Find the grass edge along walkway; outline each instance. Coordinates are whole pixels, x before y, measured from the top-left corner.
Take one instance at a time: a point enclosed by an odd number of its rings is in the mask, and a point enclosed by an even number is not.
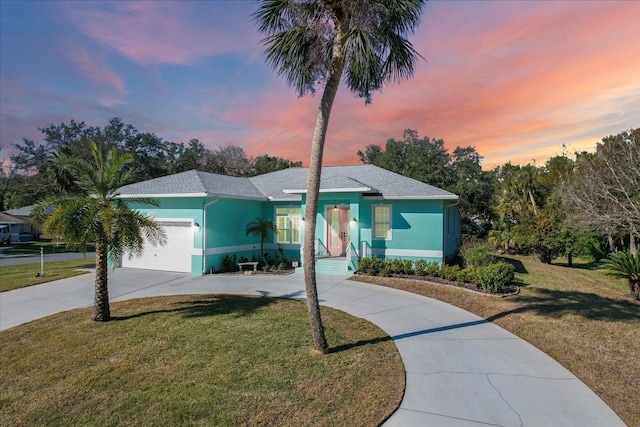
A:
[[[93,257],[71,260],[46,262],[44,266],[44,275],[40,275],[40,263],[0,266],[0,292],[12,290],[71,277],[87,273],[87,269],[95,269],[95,261]]]

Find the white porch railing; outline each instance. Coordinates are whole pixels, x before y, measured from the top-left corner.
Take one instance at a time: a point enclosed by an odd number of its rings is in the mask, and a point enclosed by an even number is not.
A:
[[[326,256],[328,252],[328,251],[321,239],[317,238],[315,242],[315,252],[316,256]]]
[[[348,271],[351,266],[353,270],[357,270],[357,265],[359,257],[356,249],[352,242],[350,242],[347,248],[346,253],[346,270]]]
[[[370,258],[372,255],[372,249],[370,245],[367,241],[362,241],[361,244],[362,244],[361,255],[362,258]]]

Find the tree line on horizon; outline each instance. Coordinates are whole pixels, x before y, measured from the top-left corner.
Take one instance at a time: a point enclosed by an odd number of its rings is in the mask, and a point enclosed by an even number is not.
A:
[[[627,249],[636,254],[636,241],[640,236],[640,127],[606,137],[596,144],[594,152],[576,152],[573,159],[565,153],[550,158],[543,164],[514,165],[509,162],[486,172],[481,166],[482,157],[473,146],[457,147],[450,152],[442,139],[419,136],[417,130],[407,129],[401,139],[389,138],[384,147],[372,143],[357,153],[360,163],[372,164],[459,195],[463,229],[466,235],[486,239],[498,250],[519,254],[535,254],[545,263],[562,256],[586,255],[598,260],[615,251]],[[40,128],[44,138],[40,143],[26,138],[19,144],[14,144],[15,154],[11,155],[9,169],[0,173],[0,211],[34,204],[48,196],[78,190],[70,176],[63,170],[56,168],[56,159],[64,155],[88,160],[91,155],[87,140],[98,140],[124,154],[133,156],[134,182],[194,169],[245,178],[291,167],[300,167],[303,163],[266,154],[250,159],[241,147],[228,145],[212,150],[195,138],[186,144],[167,141],[152,133],[138,131],[118,118],[113,118],[102,128],[75,121]]]
[[[72,120],[68,123],[52,124],[38,130],[43,134],[42,141],[38,142],[23,137],[22,143],[12,144],[16,154],[10,155],[7,170],[0,171],[0,211],[30,205],[50,195],[78,190],[70,176],[60,169],[56,160],[62,156],[68,156],[90,161],[92,157],[87,141],[95,141],[104,144],[106,149],[115,148],[120,154],[130,154],[133,158],[133,180],[137,182],[194,169],[233,176],[246,177],[258,175],[290,167],[302,167],[302,161],[293,161],[266,154],[251,158],[247,156],[243,148],[231,145],[226,145],[212,150],[207,148],[197,139],[191,139],[187,144],[168,141],[150,132],[140,132],[133,126],[116,117],[109,120],[107,125],[101,128]]]
[[[529,163],[524,165],[505,164],[484,172],[481,167],[481,157],[474,147],[456,147],[450,154],[444,145],[444,141],[427,137],[419,138],[416,130],[406,130],[402,140],[389,139],[384,149],[374,144],[359,152],[360,161],[378,166],[447,190],[460,195],[463,226],[467,234],[488,240],[497,250],[517,254],[534,254],[547,263],[560,256],[566,256],[570,265],[574,255],[590,256],[596,261],[605,257],[609,252],[628,251],[637,256],[637,240],[640,236],[640,127],[606,137],[596,144],[594,152],[575,152],[573,160],[564,153],[550,158],[543,164]]]

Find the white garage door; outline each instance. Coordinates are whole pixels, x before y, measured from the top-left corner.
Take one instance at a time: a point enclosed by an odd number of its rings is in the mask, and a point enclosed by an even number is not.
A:
[[[164,246],[154,246],[146,240],[143,253],[130,259],[128,253],[123,254],[122,267],[156,270],[182,272],[191,272],[191,256],[194,246],[194,242],[193,227],[191,222],[171,221],[157,221],[162,227],[166,234],[167,241]]]

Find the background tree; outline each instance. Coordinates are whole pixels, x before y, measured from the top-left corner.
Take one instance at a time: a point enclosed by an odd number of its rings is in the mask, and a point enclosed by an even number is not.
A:
[[[296,162],[278,157],[274,157],[264,154],[253,159],[253,166],[255,175],[260,175],[284,169],[292,167],[302,167],[302,162],[300,161]]]
[[[258,236],[261,238],[260,247],[260,251],[262,260],[265,266],[267,262],[265,255],[264,248],[264,242],[269,235],[277,229],[275,224],[271,220],[263,218],[257,217],[252,221],[247,224],[245,231],[246,235]]]
[[[132,160],[131,155],[119,155],[115,147],[108,149],[103,142],[88,141],[87,146],[92,155],[92,161],[63,155],[57,160],[58,166],[68,172],[73,178],[81,193],[50,197],[39,203],[35,210],[35,221],[41,223],[44,232],[57,235],[66,241],[68,245],[85,250],[89,243],[95,243],[96,275],[94,297],[94,312],[92,317],[93,321],[107,321],[111,319],[110,312],[108,290],[108,265],[110,260],[113,266],[127,249],[132,255],[142,252],[144,242],[143,235],[152,242],[164,244],[165,239],[162,229],[151,219],[135,210],[130,209],[122,199],[117,198],[117,189],[131,182],[133,175],[130,167]],[[158,205],[155,200],[147,198],[136,198],[133,202],[154,206]],[[50,206],[55,208],[50,215],[45,214]]]
[[[615,136],[609,136],[596,145],[596,152],[592,154],[577,154],[577,163],[571,178],[563,188],[562,197],[568,209],[569,220],[577,227],[595,231],[608,236],[612,251],[616,248],[615,237],[626,236],[632,254],[637,256],[636,240],[640,235],[640,128],[632,130],[623,132]],[[621,245],[624,249],[626,243]]]
[[[463,221],[468,228],[479,223],[487,223],[491,217],[492,186],[491,173],[482,171],[481,162],[482,158],[474,147],[456,147],[452,154],[449,153],[442,139],[431,138],[427,136],[420,138],[416,130],[406,129],[403,135],[403,140],[388,139],[384,150],[379,146],[375,144],[368,145],[364,151],[357,151],[359,158],[362,163],[375,165],[397,173],[452,192],[460,196],[461,200],[461,210]]]
[[[252,162],[248,159],[243,148],[231,145],[226,145],[213,150],[213,151],[207,160],[206,170],[212,172],[231,176],[242,177],[252,176],[254,174]]]
[[[294,2],[287,0],[265,0],[254,15],[260,31],[268,35],[263,42],[266,47],[267,62],[301,95],[315,92],[316,85],[321,85],[323,89],[312,140],[308,174],[305,214],[305,237],[303,253],[303,263],[311,327],[315,348],[324,353],[329,352],[321,319],[317,293],[315,269],[315,230],[323,152],[330,115],[339,84],[344,72],[346,84],[352,92],[365,99],[366,103],[371,102],[373,92],[381,89],[388,80],[399,81],[410,78],[413,74],[417,54],[406,37],[416,29],[419,24],[424,1],[418,0],[345,0],[340,2],[324,0]]]
[[[132,158],[133,181],[141,181],[193,169],[236,176],[251,176],[300,165],[301,163],[265,154],[254,159],[248,158],[242,148],[230,145],[211,150],[196,138],[186,144],[170,142],[150,132],[140,132],[119,118],[113,118],[103,127],[96,127],[72,120],[68,123],[52,124],[39,129],[43,135],[43,141],[25,140],[13,145],[14,152],[7,160],[3,160],[3,168],[0,174],[0,211],[33,204],[45,197],[63,192],[79,192],[74,179],[56,160],[61,157],[71,157],[92,161],[92,155],[85,141],[89,139],[98,140],[108,148],[116,148],[119,153],[129,153]]]

